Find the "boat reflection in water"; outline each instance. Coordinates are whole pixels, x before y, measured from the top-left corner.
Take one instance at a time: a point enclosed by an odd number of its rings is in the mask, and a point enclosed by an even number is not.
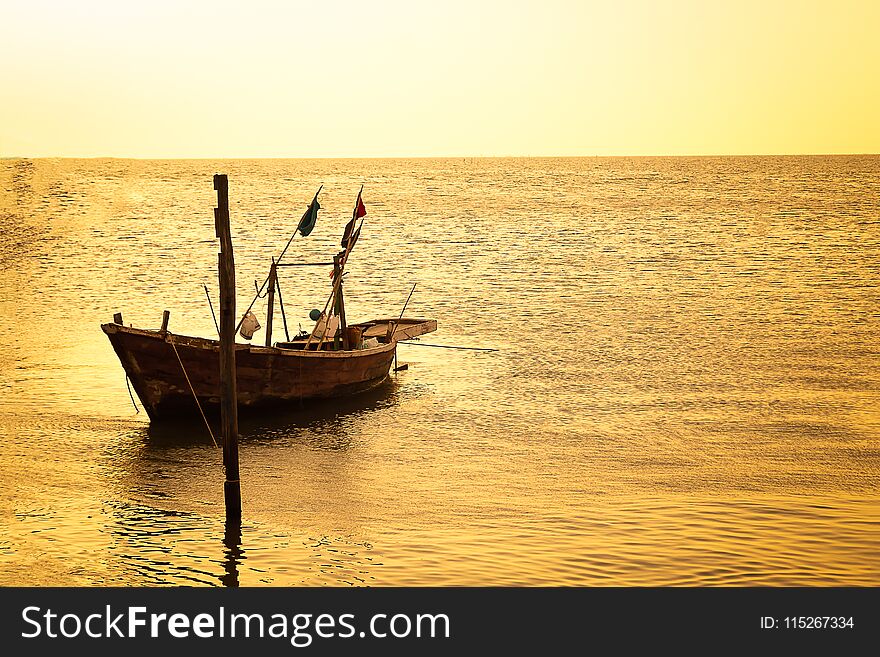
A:
[[[264,412],[254,411],[242,415],[239,420],[240,440],[245,444],[261,444],[282,443],[286,445],[297,443],[320,449],[344,450],[348,443],[347,427],[353,418],[361,418],[369,413],[391,407],[398,403],[399,387],[395,376],[391,375],[376,386],[359,394],[337,398],[294,401],[284,407],[275,407]],[[174,419],[147,425],[143,428],[144,444],[150,449],[212,446],[211,438],[194,404],[189,418],[182,415]],[[216,424],[212,424],[215,437],[219,438]]]
[[[240,582],[270,583],[295,579],[303,583],[357,584],[370,581],[382,561],[375,558],[371,540],[351,534],[352,519],[369,505],[357,483],[348,473],[359,464],[353,449],[364,426],[375,425],[386,411],[392,410],[399,402],[399,386],[393,375],[378,386],[358,395],[331,400],[311,400],[287,411],[245,416],[241,424],[241,460],[246,522],[240,527],[223,524],[222,450],[215,448],[195,409],[192,418],[147,425],[122,437],[119,448],[107,456],[116,486],[115,497],[132,503],[113,502],[105,530],[111,535],[114,551],[139,580],[157,583],[205,583],[238,586]],[[283,564],[274,560],[284,553]]]

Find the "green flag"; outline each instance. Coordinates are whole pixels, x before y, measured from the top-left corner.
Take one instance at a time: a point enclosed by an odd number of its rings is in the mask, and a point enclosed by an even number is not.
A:
[[[318,211],[320,208],[316,195],[305,212],[300,221],[297,229],[303,237],[308,236],[312,231],[316,223]]]

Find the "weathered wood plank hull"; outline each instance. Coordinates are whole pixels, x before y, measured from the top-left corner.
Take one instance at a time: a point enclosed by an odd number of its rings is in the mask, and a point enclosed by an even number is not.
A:
[[[305,399],[344,396],[366,390],[380,383],[387,377],[395,355],[396,341],[373,348],[355,351],[312,351],[236,345],[236,369],[239,407],[244,409],[276,405],[291,405]],[[152,420],[198,413],[184,370],[205,412],[218,412],[220,398],[219,342],[213,340],[142,330],[111,323],[102,325],[134,388]]]

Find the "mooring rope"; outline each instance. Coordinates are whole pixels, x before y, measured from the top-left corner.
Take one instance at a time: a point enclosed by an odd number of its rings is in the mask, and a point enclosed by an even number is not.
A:
[[[139,414],[139,409],[136,403],[131,389],[130,382],[127,372],[126,374],[126,382],[130,397],[136,411],[136,414]]]
[[[193,396],[199,411],[204,421],[215,447],[219,447],[199,401],[177,350],[171,333],[167,334],[168,341],[171,345],[174,351],[180,365],[185,378]]]

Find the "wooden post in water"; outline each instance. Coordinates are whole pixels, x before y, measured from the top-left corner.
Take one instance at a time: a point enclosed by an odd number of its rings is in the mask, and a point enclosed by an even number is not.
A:
[[[235,334],[236,328],[235,305],[235,274],[228,205],[228,180],[226,175],[216,174],[213,179],[213,185],[218,197],[218,206],[215,210],[215,229],[221,248],[218,258],[220,297],[220,368],[221,424],[223,439],[223,456],[225,472],[224,493],[227,523],[241,523],[241,497],[239,473],[237,398],[237,387],[235,357]]]
[[[168,326],[170,315],[170,311],[164,309],[163,314],[162,323],[160,331],[164,334],[167,333]]]
[[[265,347],[271,347],[273,314],[274,310],[274,296],[277,283],[276,281],[277,275],[276,263],[273,256],[269,275],[268,288],[268,304],[267,315],[266,338]]]

